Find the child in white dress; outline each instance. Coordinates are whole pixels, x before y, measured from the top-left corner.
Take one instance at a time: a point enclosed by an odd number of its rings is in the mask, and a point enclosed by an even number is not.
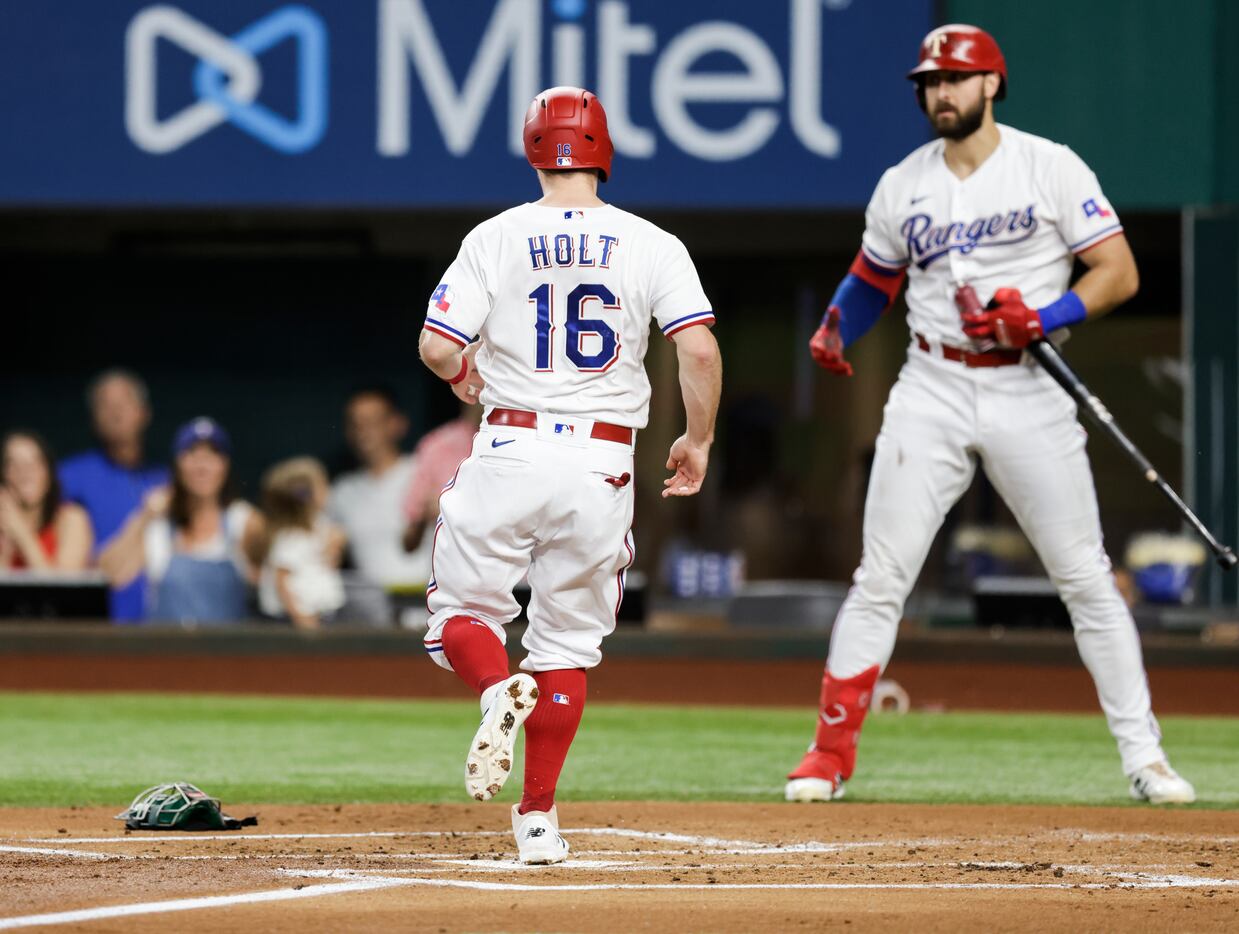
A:
[[[329,489],[326,472],[321,463],[310,457],[301,457],[282,462],[269,469],[263,478],[263,507],[267,521],[267,546],[259,581],[259,601],[262,612],[269,616],[291,620],[298,629],[316,629],[344,605],[345,593],[339,567],[344,545],[344,534],[323,515]]]

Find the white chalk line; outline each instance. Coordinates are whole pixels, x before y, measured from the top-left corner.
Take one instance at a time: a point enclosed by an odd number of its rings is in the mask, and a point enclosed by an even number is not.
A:
[[[77,923],[131,916],[196,910],[361,892],[382,889],[404,884],[403,880],[380,878],[369,878],[293,889],[285,889],[140,903],[4,918],[0,918],[0,931],[26,927]]]
[[[363,868],[343,870],[365,876],[390,876],[400,878],[426,873],[472,872],[477,873],[527,873],[536,874],[555,871],[621,872],[635,874],[686,872],[804,870],[803,864],[767,864],[697,863],[676,865],[652,864],[633,861],[577,859],[573,858],[561,864],[547,865],[527,865],[513,859],[476,861],[465,859],[441,860],[452,865],[428,867]],[[305,870],[284,867],[280,871],[284,873],[297,874]],[[821,869],[838,869],[843,867],[831,865]],[[894,867],[908,864],[889,864]]]
[[[509,836],[507,831],[397,831],[375,832],[259,834],[242,833],[218,834],[184,833],[167,832],[141,835],[132,834],[118,836],[28,838],[25,842],[36,843],[124,843],[157,841],[166,843],[181,842],[192,843],[207,840],[227,840],[231,841],[258,840],[345,839],[417,837]]]
[[[812,870],[953,868],[958,869],[1026,871],[1029,863],[1011,861],[950,860],[946,861],[844,861],[808,865],[801,863],[703,863],[673,864],[642,862],[629,859],[593,859],[589,857],[633,857],[633,850],[574,850],[572,861],[553,867],[560,870],[621,871],[640,873],[693,871]],[[376,862],[397,861],[415,861],[442,864],[443,868],[429,866],[404,869],[355,869],[349,871],[368,874],[407,873],[542,871],[548,867],[526,865],[514,860],[462,853],[423,852],[419,853],[374,853],[326,854],[329,858]],[[121,855],[68,849],[0,845],[0,851],[52,857],[72,857],[115,862],[154,861],[220,862],[324,860],[325,853],[284,854]],[[1052,863],[1049,867],[1077,874],[1104,873],[1139,877],[1151,870],[1192,869],[1194,863],[1144,864],[1138,872],[1128,864],[1076,864]],[[658,850],[639,855],[659,857],[697,855],[697,851],[670,851]],[[743,855],[777,856],[781,853],[764,850]],[[710,855],[734,855],[731,850],[714,852]]]
[[[391,875],[392,870],[280,868],[275,872],[293,877],[332,881],[307,887],[132,904],[0,919],[0,930],[31,926],[73,923],[144,914],[183,911],[410,886],[513,892],[659,891],[712,889],[770,891],[915,890],[919,891],[1006,890],[1239,888],[1239,880],[1136,871],[1124,866],[1101,874],[1116,881],[1102,882],[945,882],[697,883],[522,883]],[[176,859],[181,860],[322,859],[325,854],[214,854],[183,856],[125,855],[66,849],[65,844],[270,840],[506,837],[500,831],[374,831],[368,832],[306,834],[130,835],[121,837],[31,838],[27,843],[57,843],[58,848],[0,845],[0,851],[106,860]],[[958,840],[926,839],[777,844],[611,827],[575,829],[572,834],[606,836],[703,847],[713,855],[775,856],[786,853],[835,853],[848,850],[924,847],[958,844]],[[367,853],[342,857],[380,860],[424,859],[440,866],[396,871],[412,873],[544,871],[548,869],[630,872],[708,872],[807,867],[797,864],[699,864],[676,866],[580,859],[555,867],[527,867],[513,860],[471,859],[464,854],[411,854]],[[1025,870],[1028,864],[1008,861],[933,864],[920,861],[891,863],[857,862],[811,867],[822,870],[836,868],[919,868],[937,865],[983,870]],[[1076,838],[1163,840],[1168,838],[1145,834],[1076,834]],[[694,850],[636,850],[643,857],[696,854]],[[1060,866],[1071,873],[1099,873],[1100,866]],[[634,855],[633,851],[580,851],[578,855]]]
[[[427,873],[466,872],[484,873],[507,872],[542,873],[553,870],[561,872],[581,870],[638,874],[680,872],[758,871],[787,870],[823,872],[830,871],[890,869],[952,869],[964,871],[983,871],[1006,870],[1013,872],[1031,871],[1027,864],[1011,863],[990,864],[958,861],[858,862],[830,863],[808,866],[802,863],[705,863],[659,864],[629,860],[592,860],[576,858],[586,854],[574,852],[573,858],[564,863],[547,866],[523,864],[513,859],[502,860],[437,857],[433,862],[450,865],[416,867],[356,868],[341,870],[362,875],[406,875]],[[1151,870],[1190,870],[1196,864],[1148,864],[1137,870],[1126,864],[1072,865],[1054,863],[1038,871],[1061,869],[1066,873],[1082,875],[1102,875],[1126,878],[1156,877]],[[1175,878],[1201,879],[1202,883],[1218,881],[1228,886],[1239,885],[1239,880],[1216,880],[1180,873]],[[294,873],[304,871],[293,868],[283,868],[281,872]]]
[[[1239,843],[1239,836],[1219,836],[1196,834],[1162,834],[1119,832],[1096,832],[1072,830],[1058,830],[1049,832],[1051,836],[1089,842],[1131,841],[1156,843],[1211,844],[1230,844]]]
[[[877,840],[828,843],[813,841],[789,844],[778,844],[616,828],[572,828],[573,836],[589,835],[686,844],[708,849],[713,853],[728,855],[754,855],[786,853],[832,853],[857,849],[927,847],[957,844],[959,840],[934,838],[899,840]],[[359,839],[414,837],[455,838],[484,837],[509,837],[508,831],[427,831],[393,832],[299,834],[234,834],[130,835],[114,837],[75,837],[27,838],[24,843],[85,844],[100,845],[137,842],[190,843],[211,840],[225,840],[236,843],[252,840],[282,840]],[[694,851],[665,849],[649,851],[671,855],[689,855]]]
[[[374,852],[370,853],[325,854],[318,852],[270,854],[225,853],[184,855],[106,853],[76,849],[0,845],[0,852],[14,852],[23,854],[122,862],[147,861],[284,861],[332,858],[339,859],[385,861],[431,861],[467,864],[504,862],[490,854],[429,852],[409,853]],[[666,857],[702,855],[702,850],[578,850],[573,851],[575,857],[622,856]],[[802,847],[781,849],[731,849],[706,851],[712,856],[743,856],[772,857],[807,852]],[[887,866],[932,865],[919,863],[866,861],[862,863],[833,863],[829,866]],[[775,868],[771,863],[751,864],[728,864],[750,868]],[[582,865],[581,860],[573,859],[572,865]]]
[[[7,845],[0,844],[0,852],[6,852],[89,859],[100,860],[111,860],[116,858],[113,854],[90,852],[74,849],[69,849]]]
[[[510,836],[508,831],[475,830],[471,831],[387,831],[320,833],[237,833],[225,834],[175,833],[169,832],[112,836],[27,838],[26,843],[126,843],[155,841],[195,843],[206,840],[223,840],[239,842],[250,840],[354,839],[415,837],[428,838],[481,837]],[[622,828],[573,828],[572,833],[576,835],[602,835],[688,843],[704,847],[716,844],[752,847],[764,845],[748,841],[720,841],[715,838],[641,831]],[[900,845],[903,841],[893,841],[891,845]]]
[[[794,844],[775,844],[672,833],[642,831],[625,828],[572,828],[571,834],[647,840],[653,842],[680,843],[740,855],[768,852],[833,852],[841,850],[866,848],[935,846],[961,842],[953,839],[874,840],[827,843],[812,841]],[[25,843],[78,844],[112,844],[149,842],[174,843],[194,843],[211,840],[225,840],[239,843],[249,840],[314,840],[323,839],[428,838],[508,837],[509,831],[403,831],[328,833],[251,834],[245,833],[223,834],[174,833],[114,836],[26,838]]]
[[[565,870],[648,872],[781,870],[811,868],[815,870],[943,868],[1024,871],[1030,867],[1028,863],[1013,861],[854,861],[819,863],[811,867],[798,863],[695,863],[679,865],[636,861],[632,850],[575,850],[573,860],[554,868]],[[327,854],[331,858],[364,861],[415,861],[442,864],[448,868],[421,867],[406,869],[357,869],[352,872],[378,874],[396,872],[430,873],[464,871],[481,873],[542,870],[547,867],[528,866],[518,861],[464,853],[373,853]],[[0,851],[54,857],[64,856],[106,861],[177,861],[210,862],[323,860],[324,853],[286,854],[121,855],[68,849],[0,845]],[[1140,877],[1144,870],[1190,869],[1196,863],[1146,864],[1139,873],[1126,864],[1074,864],[1052,863],[1051,867],[1082,874],[1102,872]],[[696,855],[697,851],[668,851],[658,850],[639,855],[656,857]],[[762,850],[749,855],[780,856],[780,851]],[[716,851],[710,855],[734,855],[732,850]],[[619,856],[627,859],[589,859],[600,856]]]
[[[938,882],[878,883],[861,882],[803,883],[588,883],[544,884],[486,882],[478,880],[433,879],[376,876],[371,878],[388,880],[393,887],[399,884],[430,887],[530,893],[631,890],[636,891],[685,890],[906,890],[1022,890],[1105,889],[1153,889],[1239,887],[1239,880],[1219,880],[1180,876],[1159,876],[1127,881],[1084,883],[1068,882],[1018,882]],[[290,876],[337,879],[356,878],[354,870],[284,870],[279,871]]]

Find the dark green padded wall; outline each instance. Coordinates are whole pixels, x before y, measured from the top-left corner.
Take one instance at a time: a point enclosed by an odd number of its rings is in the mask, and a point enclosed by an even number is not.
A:
[[[1239,200],[1239,68],[1234,55],[1239,36],[1239,4],[1229,0],[1086,0],[1038,0],[1034,3],[987,0],[945,0],[946,21],[975,23],[993,33],[1004,50],[1010,74],[1010,94],[998,111],[999,120],[1070,145],[1096,170],[1110,199],[1121,208],[1154,208]]]
[[[1239,403],[1239,211],[1232,209],[1212,209],[1187,217],[1191,266],[1189,271],[1194,308],[1188,318],[1192,383],[1189,416],[1191,429],[1185,454],[1191,480],[1190,498],[1202,520],[1226,543],[1234,545],[1239,538],[1239,419],[1235,416]],[[1234,604],[1239,598],[1239,579],[1235,573],[1224,574],[1212,569],[1204,583],[1210,603]]]

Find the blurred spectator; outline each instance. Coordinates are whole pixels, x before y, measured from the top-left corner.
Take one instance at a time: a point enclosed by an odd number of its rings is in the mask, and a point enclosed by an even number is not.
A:
[[[262,516],[249,504],[235,497],[230,480],[231,441],[224,429],[210,418],[199,418],[182,426],[176,433],[173,448],[175,462],[171,486],[150,491],[116,537],[100,554],[100,566],[115,584],[125,585],[145,571],[148,581],[147,618],[160,621],[235,622],[247,616],[248,585],[258,576],[247,556],[257,552],[263,531]]]
[[[452,479],[461,462],[469,456],[482,414],[482,406],[462,404],[459,417],[436,428],[423,437],[414,450],[412,476],[405,495],[404,513],[407,524],[403,534],[403,546],[406,552],[425,551],[432,543],[424,533],[436,522],[439,512],[439,498],[444,486]],[[428,553],[424,558],[428,569],[430,560]]]
[[[96,552],[101,553],[120,530],[131,513],[140,506],[147,492],[168,483],[168,469],[161,465],[149,465],[144,462],[143,436],[151,418],[146,385],[136,374],[122,369],[110,369],[97,376],[88,389],[87,399],[99,447],[64,460],[59,464],[59,479],[64,499],[80,504],[87,512],[93,529]],[[119,621],[135,621],[143,618],[145,609],[145,584],[140,573],[127,586],[113,589],[110,602],[111,617]]]
[[[0,448],[0,568],[52,570],[82,570],[89,563],[94,535],[87,514],[79,505],[62,501],[60,483],[54,471],[54,459],[45,441],[37,434],[27,431],[14,431],[5,436]]]
[[[259,582],[259,607],[266,616],[289,618],[298,629],[315,629],[344,605],[345,593],[339,566],[345,542],[343,533],[323,515],[328,495],[327,474],[321,463],[313,458],[303,457],[281,462],[270,469],[263,478],[263,507],[266,521],[265,548]]]
[[[355,566],[368,579],[386,587],[425,583],[429,575],[426,560],[419,555],[405,555],[401,542],[404,525],[402,505],[413,467],[412,457],[400,453],[399,444],[409,428],[391,390],[377,386],[356,391],[348,400],[345,411],[346,438],[363,469],[341,475],[333,484],[327,512],[345,531]]]

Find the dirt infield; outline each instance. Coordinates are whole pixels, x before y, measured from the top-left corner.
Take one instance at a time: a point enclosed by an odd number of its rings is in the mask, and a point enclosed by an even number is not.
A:
[[[574,854],[558,867],[523,867],[515,863],[506,807],[461,806],[228,807],[233,814],[259,812],[262,826],[231,834],[128,834],[102,809],[0,811],[0,930],[29,927],[100,931],[340,930],[361,931],[579,931],[928,930],[1234,930],[1239,924],[1239,813],[1122,809],[869,805],[834,804],[821,806],[642,803],[566,804],[561,817]]]
[[[474,696],[460,680],[418,656],[271,656],[267,657],[22,655],[0,660],[0,690],[151,691],[374,697],[469,698]],[[816,659],[743,661],[716,659],[647,658],[608,658],[590,673],[590,701],[717,704],[734,703],[738,678],[761,688],[746,695],[746,704],[811,707],[818,695],[823,661]],[[1096,690],[1083,665],[916,662],[895,660],[886,674],[909,690],[914,708],[1072,712],[1097,712]],[[1235,692],[1233,668],[1167,667],[1148,671],[1155,709],[1160,714],[1239,715],[1239,692]]]

